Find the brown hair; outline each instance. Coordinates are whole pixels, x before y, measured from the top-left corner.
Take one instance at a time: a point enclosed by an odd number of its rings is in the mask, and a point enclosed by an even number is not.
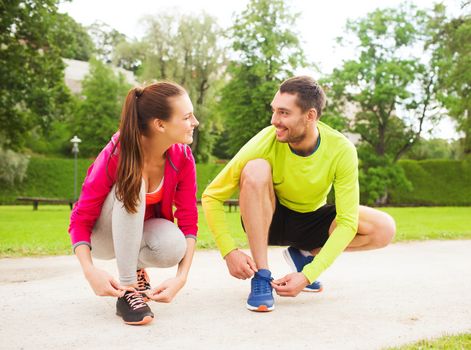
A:
[[[130,90],[124,103],[121,115],[119,142],[120,146],[120,152],[118,164],[116,186],[116,195],[117,199],[123,202],[124,206],[128,213],[136,213],[142,181],[143,155],[141,140],[141,135],[145,135],[148,130],[149,122],[154,119],[168,120],[171,116],[172,111],[168,98],[182,95],[186,92],[182,87],[174,83],[168,82],[160,82],[151,84],[143,88],[138,87]]]
[[[314,79],[308,76],[298,76],[286,80],[281,84],[279,89],[280,93],[288,93],[297,95],[297,105],[301,108],[302,112],[305,112],[312,108],[316,109],[318,120],[326,103],[326,97],[324,91]]]

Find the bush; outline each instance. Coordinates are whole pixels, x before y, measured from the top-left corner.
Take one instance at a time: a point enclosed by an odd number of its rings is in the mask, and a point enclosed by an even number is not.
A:
[[[58,198],[73,198],[74,190],[74,159],[49,158],[31,157],[27,171],[25,180],[20,184],[2,186],[0,193],[0,203],[5,204],[14,203],[17,196],[32,196]],[[87,169],[93,160],[89,159],[78,159],[77,163],[78,167],[77,174],[78,174],[77,181],[79,190],[86,174]]]
[[[5,150],[0,147],[0,182],[4,182],[8,185],[12,185],[16,182],[21,183],[25,177],[28,166],[29,158],[27,155],[20,154],[15,152],[11,150]]]
[[[74,190],[74,159],[32,157],[26,175],[24,183],[8,184],[0,187],[0,204],[10,204],[15,202],[17,196],[32,196],[56,198],[73,198]],[[201,198],[202,193],[206,187],[225,165],[221,164],[197,164],[197,175],[198,187],[197,198]],[[78,190],[79,192],[88,168],[94,159],[77,159],[78,168],[77,173],[77,180]]]
[[[439,160],[425,160],[421,161],[407,160],[402,160],[397,163],[403,168],[408,179],[412,184],[413,188],[412,191],[402,187],[398,187],[390,192],[389,205],[426,205],[435,206],[442,205],[449,206],[456,205],[460,206],[471,205],[471,161]]]

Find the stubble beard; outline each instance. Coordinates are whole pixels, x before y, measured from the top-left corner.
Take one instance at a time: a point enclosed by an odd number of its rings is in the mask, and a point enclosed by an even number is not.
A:
[[[291,136],[288,132],[288,136],[283,140],[278,140],[279,142],[284,143],[290,143],[288,144],[298,143],[302,142],[306,137],[306,132]]]

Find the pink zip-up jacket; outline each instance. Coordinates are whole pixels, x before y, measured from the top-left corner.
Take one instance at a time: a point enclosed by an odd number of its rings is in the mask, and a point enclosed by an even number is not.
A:
[[[163,195],[160,205],[160,216],[172,222],[177,218],[178,226],[186,237],[196,238],[198,229],[197,225],[198,215],[196,201],[196,174],[195,163],[190,146],[176,143],[167,150],[164,174]],[[103,149],[89,168],[83,184],[80,198],[72,210],[69,228],[73,249],[82,244],[88,244],[91,248],[90,239],[92,230],[101,212],[102,206],[107,196],[115,183],[116,179],[119,155],[119,145],[115,148],[119,135],[118,131],[111,139],[107,146]],[[173,205],[176,209],[173,214]]]

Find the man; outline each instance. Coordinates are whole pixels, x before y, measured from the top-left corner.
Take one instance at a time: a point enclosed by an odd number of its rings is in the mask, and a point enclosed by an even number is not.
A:
[[[319,121],[325,104],[325,95],[321,87],[310,77],[300,76],[289,79],[282,83],[271,104],[273,113],[270,126],[262,130],[246,144],[242,148],[205,190],[202,197],[203,206],[208,223],[231,275],[240,279],[251,278],[251,290],[247,302],[247,309],[254,311],[270,311],[274,309],[273,288],[279,296],[295,296],[302,291],[322,291],[322,285],[316,280],[323,271],[328,268],[341,252],[373,249],[383,247],[390,242],[395,233],[395,222],[389,215],[371,208],[359,206],[358,161],[355,147],[346,137]],[[252,257],[237,249],[225,219],[223,204],[239,187],[240,193],[239,200],[242,223],[247,235]],[[268,245],[279,245],[290,246],[283,254],[294,272],[274,281],[268,266],[267,251]],[[335,205],[326,205],[326,198],[333,184],[335,193]]]

